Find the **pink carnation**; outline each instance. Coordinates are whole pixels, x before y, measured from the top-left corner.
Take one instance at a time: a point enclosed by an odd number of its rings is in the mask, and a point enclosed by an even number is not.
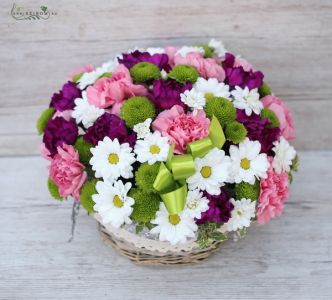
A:
[[[257,219],[259,224],[264,224],[268,222],[273,218],[278,217],[283,213],[284,207],[284,203],[287,198],[289,193],[288,186],[289,182],[287,173],[283,172],[279,174],[275,172],[271,165],[270,166],[267,172],[267,178],[260,181],[260,193],[259,202],[257,210]],[[269,157],[270,164],[272,161],[272,157]]]
[[[67,80],[71,81],[75,78],[74,77],[82,73],[90,72],[94,70],[95,69],[93,65],[89,64],[88,65],[78,68],[74,70],[68,75]]]
[[[182,154],[186,152],[186,148],[187,144],[193,141],[199,140],[209,135],[209,127],[210,121],[206,116],[203,110],[198,111],[196,115],[192,113],[186,114],[181,106],[175,104],[171,109],[161,112],[156,119],[152,124],[153,130],[157,130],[161,132],[162,135],[168,137],[170,144],[175,144],[175,148],[174,152],[178,154]]]
[[[169,46],[165,48],[165,53],[167,54],[168,58],[168,63],[172,68],[174,65],[174,60],[176,52],[180,49],[177,47]]]
[[[131,97],[137,95],[147,95],[147,89],[142,85],[137,85],[133,84],[132,78],[130,76],[129,70],[123,65],[119,65],[116,70],[113,74],[111,78],[107,77],[102,78],[96,81],[93,86],[87,87],[87,96],[89,103],[94,105],[100,108],[106,108],[112,105],[116,105],[118,109],[121,105],[125,98]]]
[[[59,189],[59,194],[63,197],[71,196],[75,198],[75,200],[79,200],[79,192],[81,187],[87,179],[87,173],[83,170],[85,169],[84,165],[79,162],[79,155],[73,146],[64,144],[60,147],[57,147],[57,153],[54,157],[51,163],[49,171],[49,175],[51,179],[55,182]]]
[[[50,161],[52,160],[50,151],[46,148],[45,143],[42,142],[40,145],[40,153],[43,158],[47,160],[51,160]]]
[[[175,65],[182,64],[190,65],[196,68],[202,77],[206,78],[207,79],[212,77],[217,79],[222,82],[225,78],[225,72],[221,65],[218,65],[215,59],[211,58],[203,58],[201,54],[196,52],[191,52],[186,55],[186,57],[182,57],[181,55],[176,55],[174,58]]]
[[[295,139],[295,132],[293,120],[291,113],[285,105],[283,101],[275,96],[269,95],[264,97],[260,100],[263,102],[264,107],[269,109],[273,111],[279,119],[280,123],[281,134],[286,140],[290,140]]]

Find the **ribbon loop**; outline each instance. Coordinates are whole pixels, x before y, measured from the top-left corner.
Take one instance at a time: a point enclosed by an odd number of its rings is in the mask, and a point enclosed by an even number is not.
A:
[[[166,193],[170,191],[176,187],[176,184],[173,177],[171,173],[165,165],[164,163],[161,163],[159,169],[159,171],[153,184],[154,189],[162,193]]]
[[[195,173],[195,167],[193,158],[191,155],[187,154],[188,155],[181,155],[175,156],[172,158],[171,167],[174,180],[182,180],[187,178],[191,176]]]
[[[184,209],[186,197],[187,197],[187,185],[185,184],[173,191],[165,194],[161,194],[161,197],[169,214],[176,214],[180,212]]]
[[[210,123],[209,130],[209,137],[214,147],[217,147],[219,150],[223,146],[226,140],[223,130],[217,118],[213,115]]]
[[[196,172],[194,161],[195,157],[204,157],[213,147],[221,148],[225,142],[225,136],[222,128],[218,120],[215,116],[212,116],[209,128],[209,136],[200,140],[192,142],[187,145],[187,154],[179,155],[174,155],[174,144],[171,145],[166,162],[165,164],[161,163],[157,176],[153,184],[153,186],[160,196],[170,214],[176,214],[182,211],[185,205],[187,194],[187,188],[186,179],[191,176]]]
[[[213,147],[212,140],[208,137],[192,142],[187,145],[187,152],[189,152],[195,159],[195,157],[199,157],[201,158],[205,156]]]

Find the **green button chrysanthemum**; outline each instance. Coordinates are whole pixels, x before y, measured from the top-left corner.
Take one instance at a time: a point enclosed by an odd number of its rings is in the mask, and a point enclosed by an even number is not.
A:
[[[161,164],[157,163],[150,165],[147,163],[143,163],[138,169],[135,173],[135,177],[136,185],[141,189],[147,192],[155,192],[155,189],[153,188],[153,184],[158,173],[160,165]]]
[[[54,114],[55,110],[54,108],[47,108],[49,109],[44,110],[39,117],[37,121],[36,127],[39,135],[40,135],[43,133],[48,121],[51,119]]]
[[[241,182],[241,183],[235,185],[235,189],[236,199],[240,199],[244,198],[253,200],[253,201],[258,199],[260,194],[260,185],[258,179],[257,181],[256,179],[255,184],[251,185],[251,184],[245,182]]]
[[[198,71],[193,67],[189,65],[177,65],[168,73],[168,77],[177,81],[181,83],[185,83],[188,81],[192,81],[190,82],[195,83],[196,82],[199,75]]]
[[[144,122],[146,119],[150,118],[154,118],[156,114],[156,111],[154,105],[147,97],[141,96],[134,96],[136,97],[132,97],[125,101],[121,109],[121,117],[125,122],[128,127],[133,128],[136,124]]]
[[[141,62],[136,64],[130,69],[130,73],[134,80],[135,81],[141,83],[151,81],[159,78],[160,76],[160,69],[155,65],[151,63],[147,62]]]
[[[247,130],[244,125],[236,121],[234,121],[227,124],[225,132],[226,139],[236,144],[238,144],[244,140],[247,134]]]
[[[236,110],[232,102],[225,98],[219,97],[215,97],[209,100],[208,100],[205,107],[205,111],[208,117],[210,118],[214,115],[218,120],[223,127],[224,127],[229,123],[234,121],[236,117]]]
[[[133,206],[133,211],[131,215],[131,218],[136,221],[146,223],[150,221],[155,218],[156,213],[158,210],[161,199],[159,195],[154,193],[149,193],[140,189],[132,189],[129,193],[130,197],[134,198],[135,202]]]

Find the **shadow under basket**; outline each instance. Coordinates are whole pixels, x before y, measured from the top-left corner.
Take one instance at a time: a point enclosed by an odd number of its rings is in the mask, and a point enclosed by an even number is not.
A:
[[[207,248],[202,249],[198,247],[197,243],[193,240],[181,245],[172,246],[168,242],[164,242],[153,240],[133,234],[123,229],[118,229],[108,226],[106,227],[100,223],[100,219],[98,215],[94,217],[97,218],[98,230],[104,243],[110,246],[122,255],[128,258],[135,263],[141,265],[182,265],[196,263],[205,259],[218,250],[222,242],[221,241],[217,241]]]

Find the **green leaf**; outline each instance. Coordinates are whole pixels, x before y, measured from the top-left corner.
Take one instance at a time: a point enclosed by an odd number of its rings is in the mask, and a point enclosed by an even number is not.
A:
[[[270,95],[272,94],[271,90],[268,84],[264,82],[263,82],[262,86],[258,89],[258,91],[260,95],[261,98],[265,96]]]
[[[43,134],[43,133],[48,121],[51,119],[55,112],[55,109],[53,108],[47,108],[42,112],[37,121],[36,127],[39,135]]]
[[[94,179],[85,183],[82,187],[80,191],[80,200],[81,204],[83,207],[87,212],[89,214],[94,212],[94,208],[95,203],[92,198],[93,194],[97,194],[96,188],[95,188],[97,181],[98,180]]]
[[[103,73],[103,74],[99,76],[99,78],[108,77],[112,77],[112,73],[110,72],[107,72]]]
[[[136,234],[138,234],[143,231],[144,227],[144,224],[138,224],[135,229]]]
[[[293,175],[291,171],[289,174],[288,172],[288,177],[290,185],[293,181]]]
[[[61,201],[64,199],[61,196],[59,192],[58,187],[54,181],[50,178],[48,178],[47,182],[47,186],[50,194],[53,198],[57,200]]]
[[[80,80],[84,73],[80,73],[75,75],[74,75],[72,79],[72,82],[76,83]]]
[[[211,233],[211,238],[218,241],[222,241],[227,239],[227,238],[223,233],[216,231]]]
[[[151,222],[147,222],[146,224],[145,222],[145,226],[150,230],[155,227],[155,225],[150,223]]]
[[[299,167],[299,157],[297,154],[294,159],[292,161],[291,167],[291,171],[297,172]]]
[[[242,238],[246,235],[247,231],[246,227],[243,228],[237,231],[238,236],[241,238]]]

